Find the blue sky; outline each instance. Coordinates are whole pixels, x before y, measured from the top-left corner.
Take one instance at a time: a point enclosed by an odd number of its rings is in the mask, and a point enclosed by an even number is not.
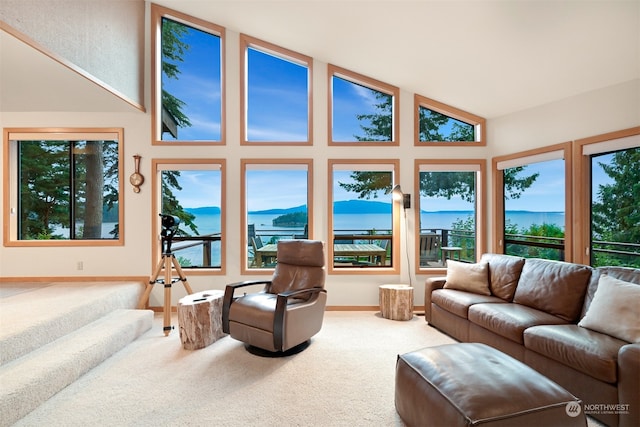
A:
[[[307,130],[307,68],[290,62],[282,60],[256,50],[250,49],[248,136],[251,141],[293,141],[306,140]],[[191,46],[184,56],[184,62],[179,64],[180,71],[179,80],[162,78],[165,89],[186,103],[184,111],[194,126],[179,129],[179,140],[220,140],[220,108],[221,98],[219,64],[220,53],[219,38],[191,28],[184,41]],[[280,207],[285,208],[307,203],[302,196],[306,190],[306,179],[300,178],[299,171],[265,171],[262,177],[249,177],[250,193],[250,211]],[[353,136],[362,132],[355,115],[373,113],[372,105],[376,103],[375,91],[339,78],[334,78],[334,140],[339,141],[353,140]],[[564,184],[563,169],[550,162],[529,165],[527,172],[540,172],[540,177],[521,199],[507,200],[507,210],[564,211]],[[179,196],[184,207],[210,206],[209,200],[219,200],[219,195],[211,194],[213,188],[219,188],[219,184],[213,185],[202,171],[184,172],[183,176],[184,189]],[[471,208],[468,203],[456,198],[446,202],[441,209],[443,200],[430,200],[423,198],[421,203],[424,210],[466,210]],[[334,200],[349,200],[357,197],[346,193],[340,188],[334,188]],[[277,182],[286,182],[292,186],[290,192],[284,192]],[[594,171],[594,179],[601,179],[602,173]]]
[[[246,183],[247,189],[247,211],[256,211],[277,208],[289,208],[307,204],[307,179],[308,175],[306,170],[251,170],[247,171]]]
[[[218,171],[202,170],[182,170],[179,178],[179,182],[183,189],[181,190],[172,189],[173,194],[180,202],[184,208],[191,208],[211,206],[215,206],[219,207],[221,204],[221,173]]]
[[[178,63],[180,73],[177,79],[162,78],[163,88],[186,104],[183,111],[192,123],[191,127],[178,128],[178,140],[220,140],[221,95],[220,54],[220,38],[201,31],[191,28],[182,40],[191,47],[183,53],[184,62]],[[174,139],[168,134],[163,134],[163,140],[169,140]]]

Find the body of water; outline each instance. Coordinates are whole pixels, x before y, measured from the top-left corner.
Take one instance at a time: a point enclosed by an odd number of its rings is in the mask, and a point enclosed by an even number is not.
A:
[[[334,230],[372,230],[391,229],[391,217],[387,214],[336,214],[334,218]],[[563,212],[541,212],[519,211],[506,211],[506,220],[520,228],[528,228],[533,224],[554,224],[564,229],[565,221],[565,216]],[[436,212],[422,212],[420,228],[451,229],[456,221],[464,221],[473,216],[473,211],[440,211]],[[281,227],[272,225],[272,220],[280,215],[249,215],[249,224],[255,224],[257,230],[263,230],[284,229]]]
[[[334,218],[334,229],[351,231],[362,230],[391,230],[391,219],[389,214],[336,214]],[[557,212],[507,211],[506,220],[520,228],[529,228],[532,224],[554,224],[564,229],[564,213]],[[302,233],[302,227],[290,227],[274,226],[271,221],[280,215],[268,214],[248,215],[248,224],[255,224],[256,234],[265,236],[264,240],[268,241],[275,232],[273,230],[279,230],[277,234],[284,238],[291,238]],[[471,217],[473,213],[469,211],[442,211],[438,212],[422,212],[421,217],[421,229],[451,229],[455,222],[464,221]],[[201,235],[220,233],[220,214],[201,215],[196,216],[195,222]],[[198,246],[176,252],[177,257],[190,259],[193,265],[200,265],[202,261],[202,248]],[[214,242],[212,249],[212,265],[220,265],[220,242]],[[180,245],[176,243],[176,248]]]

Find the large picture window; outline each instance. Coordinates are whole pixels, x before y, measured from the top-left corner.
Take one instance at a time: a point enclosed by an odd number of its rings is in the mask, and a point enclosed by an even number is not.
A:
[[[241,161],[242,167],[242,238],[244,253],[243,273],[275,268],[277,244],[278,240],[311,238],[312,226],[312,160],[308,159],[267,160],[245,159]]]
[[[154,69],[152,109],[153,125],[153,142],[157,144],[175,142],[221,144],[225,141],[224,118],[224,84],[223,80],[224,28],[193,17],[152,4],[152,13],[153,65]]]
[[[578,183],[577,199],[579,203],[576,215],[582,219],[583,228],[577,239],[575,253],[580,262],[596,267],[610,265],[616,265],[640,268],[640,211],[638,202],[640,193],[640,127],[598,136],[576,141],[574,152],[576,159],[576,179]]]
[[[398,126],[399,108],[399,89],[395,87],[329,64],[328,68],[329,80],[329,125],[330,145],[399,145]]]
[[[571,261],[572,249],[570,219],[571,207],[571,176],[570,157],[570,142],[494,159],[494,165],[497,175],[494,180],[496,187],[496,198],[501,201],[496,223],[502,237],[496,243],[496,247],[505,254],[534,258]]]
[[[225,248],[224,241],[225,219],[224,189],[225,171],[225,161],[221,159],[196,160],[192,159],[153,159],[153,167],[156,172],[154,176],[153,191],[157,196],[152,224],[154,225],[154,259],[160,258],[162,232],[161,215],[169,215],[179,219],[172,242],[172,252],[183,269],[188,269],[190,274],[198,274],[198,270],[209,275],[213,271],[223,275],[225,268]]]
[[[9,203],[5,211],[10,233],[5,234],[5,245],[22,245],[91,244],[122,244],[122,175],[120,166],[123,138],[122,129],[5,129],[5,156],[8,160],[3,182],[8,183]]]
[[[416,208],[416,220],[419,225],[419,233],[416,237],[417,270],[445,268],[447,259],[454,259],[474,263],[485,248],[484,226],[484,194],[482,190],[485,172],[485,160],[444,160],[436,161],[416,160],[417,191],[419,195]]]
[[[312,141],[312,105],[311,101],[312,75],[312,58],[297,53],[242,34],[241,39],[241,68],[243,72],[242,85],[241,110],[243,123],[241,138],[242,144],[269,144],[310,145]]]
[[[328,270],[332,272],[373,274],[398,272],[399,226],[399,203],[393,203],[391,191],[395,183],[398,172],[399,162],[394,160],[377,161],[357,160],[329,160],[330,177],[329,240],[328,250],[330,262]]]

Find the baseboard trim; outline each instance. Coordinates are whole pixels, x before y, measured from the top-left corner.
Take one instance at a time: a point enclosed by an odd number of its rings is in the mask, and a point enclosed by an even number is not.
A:
[[[57,282],[93,282],[97,281],[112,282],[118,282],[129,281],[140,282],[146,284],[150,281],[148,276],[64,276],[62,277],[0,277],[0,283],[19,283],[34,282],[38,283]]]
[[[327,306],[324,311],[380,311],[379,306]],[[164,306],[150,306],[146,308],[155,312],[160,313],[164,312]],[[414,315],[424,315],[424,306],[414,306]],[[171,306],[171,312],[177,312],[177,306]]]

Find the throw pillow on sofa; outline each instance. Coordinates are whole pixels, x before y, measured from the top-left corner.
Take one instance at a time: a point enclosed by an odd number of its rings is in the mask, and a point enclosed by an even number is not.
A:
[[[525,258],[502,254],[484,253],[479,262],[489,262],[489,281],[491,294],[509,302],[513,300],[517,285],[525,262]]]
[[[513,302],[531,307],[559,317],[569,322],[578,322],[584,300],[584,295],[593,269],[588,266],[565,262],[530,258],[524,264],[515,293]]]
[[[579,322],[579,326],[609,335],[625,341],[636,343],[640,342],[640,315],[637,310],[640,305],[640,285],[627,282],[602,274],[599,279],[597,290],[584,318]]]
[[[466,263],[452,260],[447,260],[447,273],[444,288],[451,289],[461,290],[483,295],[491,295],[489,287],[489,265],[486,261],[475,264]]]

